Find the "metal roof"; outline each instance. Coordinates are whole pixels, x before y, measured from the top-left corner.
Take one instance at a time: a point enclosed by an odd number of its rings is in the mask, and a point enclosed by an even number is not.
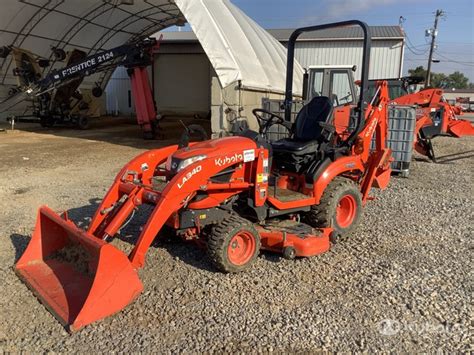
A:
[[[299,38],[300,41],[317,41],[340,40],[360,40],[364,38],[360,27],[347,27],[345,28],[331,29],[313,32],[304,33]],[[403,40],[405,36],[400,26],[370,26],[372,37],[375,40],[389,39],[398,40]],[[184,32],[163,32],[165,42],[195,42],[197,39],[194,33],[189,31]],[[274,37],[281,42],[286,42],[295,29],[268,29],[267,31]]]
[[[300,36],[298,40],[332,40],[355,39],[363,39],[362,28],[352,26],[350,27],[330,29],[305,33]],[[404,33],[400,26],[370,26],[373,39],[404,39]],[[284,42],[288,40],[294,29],[273,29],[268,31],[280,41]]]

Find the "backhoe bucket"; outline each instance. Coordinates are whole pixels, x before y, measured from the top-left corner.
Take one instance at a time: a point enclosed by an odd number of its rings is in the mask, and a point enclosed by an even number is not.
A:
[[[59,320],[65,326],[71,331],[78,330],[86,325],[117,312],[134,300],[143,291],[143,286],[129,260],[126,255],[111,245],[89,234],[75,226],[73,222],[61,217],[45,206],[39,209],[35,230],[31,240],[25,252],[15,266],[18,275],[37,296],[41,301]]]
[[[459,138],[465,136],[469,136],[474,135],[474,128],[471,122],[466,120],[455,120],[457,121],[453,121],[449,122],[448,127],[448,133],[449,133]]]

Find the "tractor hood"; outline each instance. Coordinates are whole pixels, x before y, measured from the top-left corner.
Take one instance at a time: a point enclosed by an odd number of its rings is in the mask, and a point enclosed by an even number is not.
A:
[[[207,155],[208,157],[223,156],[229,153],[240,152],[243,154],[243,150],[256,149],[258,145],[251,139],[243,137],[226,137],[223,138],[196,143],[189,147],[177,151],[173,156],[173,157],[181,159],[187,159],[199,155]]]
[[[166,166],[167,170],[175,173],[196,162],[207,159],[213,159],[215,165],[219,166],[230,165],[234,163],[255,161],[257,144],[251,139],[243,137],[227,137],[224,138],[197,143],[189,147],[179,150],[169,157]]]

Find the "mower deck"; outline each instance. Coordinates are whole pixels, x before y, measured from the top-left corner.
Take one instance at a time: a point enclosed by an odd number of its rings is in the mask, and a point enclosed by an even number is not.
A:
[[[274,220],[262,226],[257,226],[261,239],[262,249],[282,253],[285,258],[292,259],[295,257],[309,257],[321,254],[329,250],[330,246],[330,242],[329,237],[332,232],[332,228],[315,229],[305,223],[289,220]]]
[[[313,235],[318,234],[317,230],[308,225],[308,224],[291,220],[272,220],[263,227],[266,229],[272,231],[277,231],[289,233],[293,234],[303,239],[309,236]]]

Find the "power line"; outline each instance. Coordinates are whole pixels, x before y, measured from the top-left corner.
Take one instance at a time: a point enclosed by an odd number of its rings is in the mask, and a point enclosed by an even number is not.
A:
[[[428,44],[414,45],[413,46],[413,42],[410,39],[406,31],[405,32],[405,36],[407,40],[406,45],[407,49],[411,52],[416,55],[425,55],[428,51],[428,49],[424,50],[426,51],[421,51],[416,48],[418,47],[425,46]]]
[[[467,45],[474,45],[474,42],[462,42],[446,41],[438,41],[438,43],[448,44]]]
[[[400,15],[399,20],[399,25],[402,29],[404,31],[405,37],[407,40],[405,43],[406,48],[413,54],[419,56],[427,54],[427,50],[423,52],[419,50],[416,48],[424,45],[414,45],[410,38],[409,38],[408,34],[404,28],[403,29],[403,24],[406,20],[406,18]]]
[[[441,57],[441,58],[445,59],[445,62],[450,62],[464,65],[473,66],[474,66],[474,62],[464,61],[458,61],[451,58],[445,56],[437,52],[437,56]]]
[[[417,56],[423,56],[428,52],[428,48],[425,52],[417,52],[412,48],[408,45],[406,45],[406,48],[413,54]]]
[[[474,62],[462,62],[447,60],[443,60],[442,63],[452,63],[458,65],[455,67],[450,67],[454,69],[464,68],[467,70],[474,70]],[[406,58],[405,61],[410,62],[423,62],[427,61],[425,59],[417,58]],[[471,64],[468,63],[473,63]]]

